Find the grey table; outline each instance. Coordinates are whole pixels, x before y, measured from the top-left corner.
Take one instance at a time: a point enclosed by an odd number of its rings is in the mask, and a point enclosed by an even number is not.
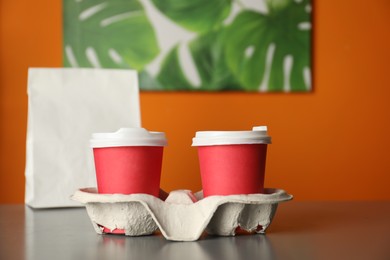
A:
[[[298,202],[292,201],[280,205],[273,222],[268,230],[267,235],[242,235],[234,237],[221,237],[205,236],[197,242],[173,242],[167,241],[160,235],[137,237],[126,237],[118,235],[99,235],[95,233],[84,208],[34,210],[23,205],[0,205],[0,259],[37,259],[41,260],[50,259],[58,260],[69,259],[186,259],[325,259],[390,259],[390,202]]]

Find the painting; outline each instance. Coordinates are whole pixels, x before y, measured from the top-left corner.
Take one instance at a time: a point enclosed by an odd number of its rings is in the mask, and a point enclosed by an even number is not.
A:
[[[312,9],[311,0],[162,0],[63,0],[63,61],[65,67],[88,67],[134,69],[138,71],[141,91],[240,91],[263,92],[307,92],[312,90],[311,77],[311,15]]]

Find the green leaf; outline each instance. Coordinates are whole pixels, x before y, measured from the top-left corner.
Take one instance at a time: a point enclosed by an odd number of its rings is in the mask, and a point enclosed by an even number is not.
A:
[[[199,75],[201,79],[201,85],[200,90],[236,90],[240,88],[237,83],[233,75],[227,67],[223,49],[224,43],[227,39],[224,29],[220,29],[219,31],[212,31],[206,34],[200,36],[191,42],[189,46],[191,51],[192,57],[196,66]]]
[[[164,89],[175,90],[203,90],[207,91],[226,90],[238,90],[240,87],[235,79],[233,75],[227,67],[223,49],[224,43],[226,36],[223,29],[215,31],[212,31],[204,35],[200,35],[187,45],[190,53],[190,58],[192,59],[194,66],[192,69],[194,69],[200,80],[200,85],[198,86],[193,85],[187,78],[183,70],[190,70],[188,63],[184,64],[184,68],[181,64],[179,58],[179,45],[175,46],[169,53],[164,60],[157,79]]]
[[[291,91],[299,91],[306,90],[311,87],[306,85],[304,77],[304,68],[310,68],[310,29],[303,31],[301,26],[310,25],[310,12],[308,12],[307,6],[310,1],[306,0],[301,1],[285,0],[267,0],[268,13],[264,14],[252,11],[242,11],[227,28],[227,33],[230,37],[225,46],[225,53],[228,66],[239,82],[246,90],[258,90],[264,79],[267,79],[267,53],[273,53],[267,85],[267,90],[274,91],[283,91],[286,80],[290,87]],[[292,65],[289,76],[284,70],[286,59],[291,56]]]
[[[81,1],[69,0],[63,0],[64,44],[64,65],[78,67],[97,67],[120,68],[131,68],[140,70],[157,56],[159,52],[159,48],[153,28],[148,20],[142,7],[138,1],[120,0],[85,0]]]
[[[163,89],[170,90],[189,90],[193,89],[192,85],[189,82],[183,73],[180,64],[178,50],[179,46],[177,44],[167,55],[163,61],[161,67],[161,69],[157,77],[158,82],[162,85]]]
[[[205,32],[220,26],[223,21],[227,18],[230,13],[232,0],[163,0],[165,1],[157,0],[152,0],[155,6],[165,15],[171,19],[176,23],[189,30],[197,32]]]

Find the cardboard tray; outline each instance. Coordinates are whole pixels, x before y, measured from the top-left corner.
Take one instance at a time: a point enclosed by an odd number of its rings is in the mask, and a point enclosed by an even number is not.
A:
[[[125,235],[132,236],[150,235],[159,229],[162,234],[166,239],[176,241],[197,241],[203,233],[222,236],[234,236],[238,227],[246,231],[256,233],[264,233],[275,215],[278,203],[290,200],[294,197],[279,189],[266,188],[264,194],[237,195],[221,196],[211,196],[204,198],[202,191],[196,193],[186,190],[173,190],[165,200],[163,194],[159,198],[146,194],[133,194],[129,195],[117,194],[98,194],[96,188],[84,188],[75,192],[71,199],[85,204],[88,214],[97,233],[101,234],[109,230],[113,231],[118,230],[124,230]]]

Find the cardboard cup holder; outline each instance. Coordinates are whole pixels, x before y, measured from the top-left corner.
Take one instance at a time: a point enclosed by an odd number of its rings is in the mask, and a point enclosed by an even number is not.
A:
[[[151,235],[159,230],[167,240],[178,241],[196,241],[204,234],[223,236],[234,236],[238,229],[253,233],[264,233],[271,222],[276,212],[278,203],[291,200],[293,196],[280,189],[265,188],[263,194],[212,196],[203,198],[203,192],[192,193],[188,190],[178,190],[170,192],[168,196],[161,190],[159,198],[146,194],[133,194],[129,195],[117,194],[98,194],[96,188],[85,188],[77,190],[73,195],[71,199],[85,204],[89,216],[95,230],[99,234],[107,233],[122,234],[129,236],[136,236]]]

